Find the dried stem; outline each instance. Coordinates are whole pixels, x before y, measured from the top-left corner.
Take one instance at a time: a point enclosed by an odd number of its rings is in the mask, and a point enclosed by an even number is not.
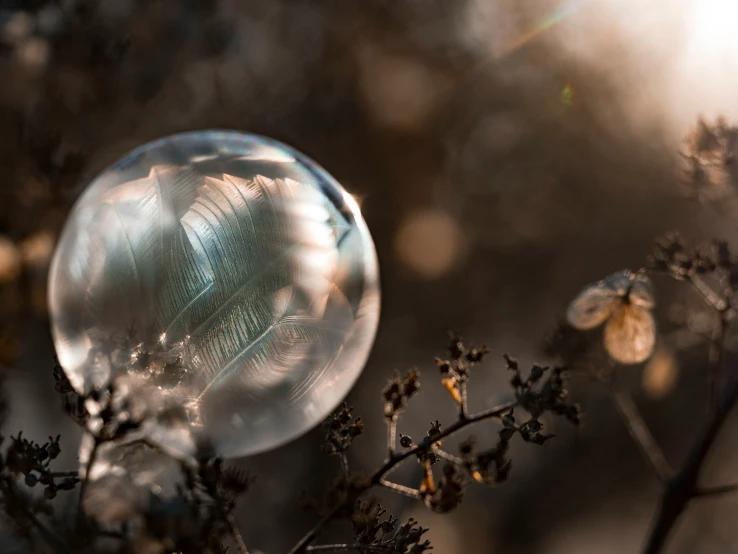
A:
[[[397,420],[394,416],[386,419],[388,433],[387,437],[388,443],[388,454],[391,459],[395,455],[396,443]]]
[[[226,520],[230,528],[231,533],[238,549],[239,554],[249,554],[243,538],[233,517],[230,513],[226,516]]]
[[[347,475],[349,474],[349,466],[348,457],[346,452],[345,450],[341,452],[341,463],[342,469],[344,474]]]
[[[336,504],[331,510],[308,531],[289,552],[288,554],[301,554],[308,551],[309,545],[318,535],[326,524],[332,520],[343,506],[342,504]]]
[[[438,447],[434,447],[433,451],[438,457],[455,465],[460,467],[464,467],[464,460],[461,458],[450,453],[445,451]]]
[[[100,440],[95,436],[93,435],[94,442],[87,462],[85,468],[85,475],[81,482],[80,487],[78,501],[78,517],[82,518],[83,512],[83,504],[87,488],[90,478],[90,473],[95,462],[100,444]]]
[[[421,495],[419,490],[383,479],[379,481],[379,485],[394,491],[396,493],[416,499],[420,499]]]
[[[717,401],[722,383],[722,370],[725,347],[725,342],[728,326],[728,306],[719,312],[719,325],[711,341],[709,359],[709,372],[708,376],[709,382],[709,394],[708,407],[711,412],[715,410]]]
[[[415,490],[392,483],[389,487],[390,482],[384,478],[389,474],[403,461],[420,453],[430,451],[435,443],[458,432],[468,426],[484,420],[500,417],[518,405],[518,400],[507,402],[469,417],[458,420],[437,434],[432,437],[426,437],[416,445],[400,453],[395,453],[389,456],[385,461],[369,478],[368,484],[359,492],[364,493],[375,486],[384,486],[399,492],[398,486],[404,489]],[[289,552],[289,554],[301,554],[305,552],[314,551],[316,547],[308,546],[318,535],[324,526],[334,518],[341,511],[352,498],[348,497],[344,501],[337,504],[314,526],[300,540]]]
[[[710,495],[710,489],[704,490],[699,488],[698,481],[703,465],[717,436],[738,399],[738,380],[734,374],[729,383],[722,387],[725,346],[724,342],[727,335],[732,308],[728,301],[719,297],[712,289],[696,276],[691,276],[690,281],[701,294],[707,303],[718,311],[721,323],[716,340],[719,348],[711,370],[718,382],[712,386],[716,398],[714,408],[710,412],[710,419],[695,442],[681,470],[671,479],[666,484],[654,522],[644,550],[645,554],[657,554],[662,551],[673,527],[692,499]],[[728,487],[712,489],[712,494],[719,494],[730,491]]]
[[[612,385],[607,387],[614,404],[631,436],[636,444],[640,449],[645,460],[649,463],[656,474],[662,482],[666,482],[670,479],[673,472],[660,447],[651,433],[630,394],[619,386]]]
[[[700,277],[696,273],[691,273],[688,278],[689,281],[698,293],[702,296],[706,303],[719,312],[723,312],[728,310],[729,306],[725,299],[721,297]]]
[[[704,487],[700,489],[695,492],[695,498],[703,498],[717,496],[734,492],[738,491],[738,483],[734,483],[730,484],[710,487]]]
[[[21,507],[23,514],[36,528],[40,537],[51,549],[55,554],[71,554],[71,552],[58,536],[49,529],[45,525],[15,492],[15,487],[11,481],[8,479],[2,481],[1,487],[7,496],[14,496],[17,500],[17,504]]]
[[[459,411],[460,419],[463,420],[467,419],[468,415],[468,382],[466,378],[463,378],[459,383],[460,398]]]
[[[56,471],[54,472],[48,472],[48,475],[54,478],[59,478],[76,477],[80,476],[78,471]]]
[[[352,545],[348,544],[331,544],[329,545],[308,546],[305,551],[308,552],[341,552],[356,551],[367,552],[388,553],[399,552],[392,548],[379,545],[366,545],[356,544]]]
[[[662,496],[660,504],[645,550],[645,554],[656,554],[661,552],[674,525],[685,509],[690,500],[698,496],[700,492],[697,483],[702,466],[728,415],[738,399],[738,380],[734,379],[722,395],[712,418],[695,442],[682,468],[676,476],[669,481]]]
[[[402,461],[423,451],[429,450],[435,442],[452,435],[469,425],[488,419],[495,418],[499,418],[510,410],[518,405],[518,401],[509,401],[498,406],[479,413],[466,419],[457,421],[432,438],[428,437],[413,447],[385,461],[386,462],[371,475],[371,484],[376,485],[398,465]]]

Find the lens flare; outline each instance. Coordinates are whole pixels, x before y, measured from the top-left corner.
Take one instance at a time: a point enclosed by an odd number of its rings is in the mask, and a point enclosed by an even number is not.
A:
[[[688,16],[691,35],[692,47],[697,55],[708,56],[715,58],[724,58],[738,54],[738,35],[735,24],[738,19],[738,2],[734,0],[691,0]]]

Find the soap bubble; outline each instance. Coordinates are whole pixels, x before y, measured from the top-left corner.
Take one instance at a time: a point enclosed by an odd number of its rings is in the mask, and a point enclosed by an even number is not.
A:
[[[356,203],[329,174],[306,157],[271,139],[233,132],[205,131],[177,134],[142,146],[96,177],[77,202],[60,237],[51,267],[49,297],[53,335],[60,362],[77,392],[83,395],[128,375],[143,387],[139,396],[150,406],[181,406],[191,441],[183,439],[181,425],[169,432],[165,425],[148,425],[149,439],[174,453],[189,456],[207,447],[209,454],[229,457],[252,454],[282,445],[321,422],[349,391],[365,364],[375,335],[379,314],[378,267],[373,243]]]

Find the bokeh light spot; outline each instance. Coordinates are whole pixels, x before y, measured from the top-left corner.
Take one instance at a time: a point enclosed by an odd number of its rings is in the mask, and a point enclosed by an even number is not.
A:
[[[395,239],[395,245],[396,255],[403,264],[422,277],[431,280],[439,278],[449,272],[463,260],[465,252],[463,241],[463,233],[455,219],[446,212],[438,209],[424,209],[410,213],[401,224]]]
[[[676,386],[679,376],[679,367],[676,359],[672,352],[664,347],[657,349],[653,356],[645,366],[643,370],[642,379],[642,387],[647,397],[651,399],[656,400],[663,398],[670,394]]]

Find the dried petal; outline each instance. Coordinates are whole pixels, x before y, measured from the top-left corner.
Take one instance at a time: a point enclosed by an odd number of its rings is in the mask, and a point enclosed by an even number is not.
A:
[[[655,301],[653,293],[653,287],[649,277],[642,273],[636,273],[633,276],[628,296],[628,300],[633,304],[640,307],[648,309],[653,309],[655,305]]]
[[[570,304],[567,311],[567,320],[569,324],[577,329],[584,330],[592,329],[604,323],[621,304],[622,296],[617,289],[608,285],[605,280],[585,287]]]
[[[644,361],[649,358],[653,351],[655,345],[656,329],[655,321],[650,311],[632,304],[625,304],[612,315],[605,328],[604,335],[604,344],[609,355],[615,360],[624,364],[636,364]]]

